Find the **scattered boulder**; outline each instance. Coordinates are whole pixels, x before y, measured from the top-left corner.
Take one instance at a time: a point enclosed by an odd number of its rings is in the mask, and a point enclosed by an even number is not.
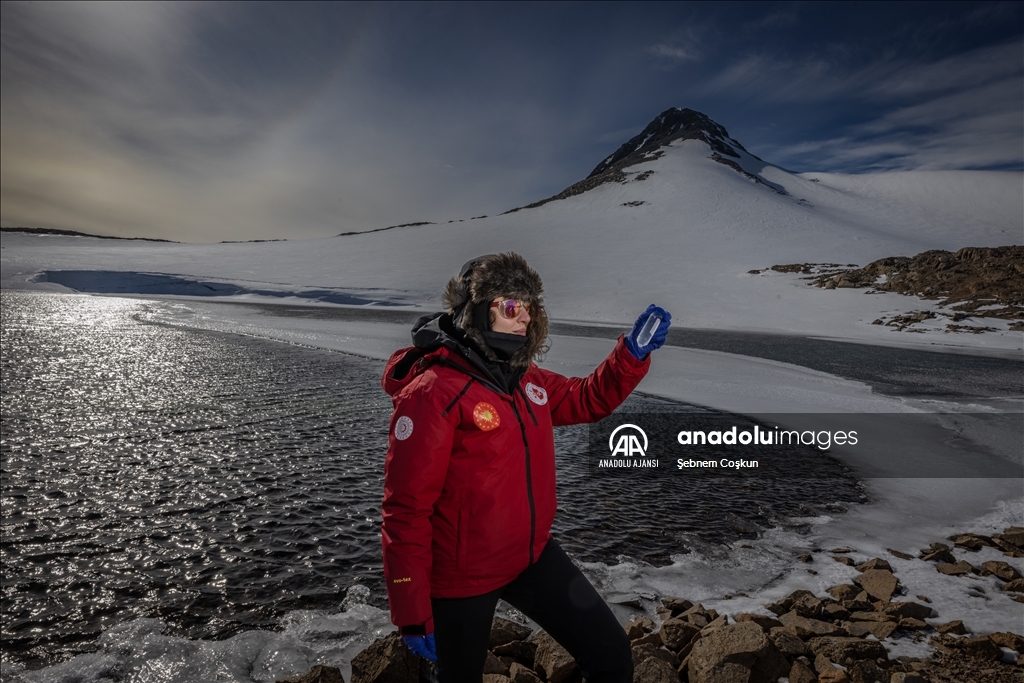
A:
[[[988,638],[999,646],[1008,648],[1015,651],[1019,654],[1024,654],[1024,637],[1018,634],[1011,632],[996,632],[988,635]]]
[[[912,555],[899,551],[893,549],[887,548],[886,550],[895,557],[905,560],[910,560],[914,559]]]
[[[904,602],[891,602],[884,606],[882,611],[886,614],[901,618],[908,618],[923,619],[930,618],[933,614],[934,610],[930,607],[910,601]]]
[[[879,558],[873,558],[873,559],[855,566],[856,569],[861,572],[874,569],[879,569],[887,571],[891,573],[893,571],[891,566],[886,560]]]
[[[1024,578],[1018,578],[1007,582],[1002,585],[1001,590],[1006,591],[1020,592],[1024,592]]]
[[[748,613],[740,613],[733,618],[736,623],[747,621],[755,623],[767,632],[776,627],[784,625],[776,619],[768,616]]]
[[[789,658],[806,656],[809,652],[803,640],[798,636],[784,628],[772,628],[769,634],[769,638],[776,646],[782,654]]]
[[[967,534],[962,534],[950,537],[956,547],[972,551],[978,551],[983,547],[990,546],[995,547],[992,538],[978,534],[969,533]]]
[[[490,649],[515,641],[522,641],[528,638],[532,632],[532,628],[498,616],[495,616],[492,622],[489,644]]]
[[[828,622],[803,617],[792,611],[780,616],[780,621],[786,626],[793,627],[796,631],[797,635],[804,639],[808,639],[817,636],[830,636],[843,634],[842,628]]]
[[[545,630],[540,630],[530,637],[530,642],[534,643],[537,647],[535,655],[535,669],[543,673],[545,680],[549,683],[563,683],[568,680],[576,668],[576,663],[572,656],[549,634]]]
[[[1003,561],[985,561],[981,566],[995,576],[1004,581],[1011,581],[1022,577],[1021,573],[1013,566]]]
[[[634,615],[626,625],[625,629],[627,636],[631,641],[655,630],[655,624],[650,618],[640,615]]]
[[[734,680],[752,683],[775,683],[779,677],[787,675],[791,666],[759,626],[752,622],[742,622],[721,627],[696,642],[690,655],[688,669],[690,683],[717,683]]]
[[[804,662],[797,658],[792,665],[788,677],[790,683],[818,683],[818,677],[812,669]]]
[[[634,668],[633,683],[679,683],[680,679],[679,675],[675,667],[659,657],[655,656],[646,659]]]
[[[965,635],[967,632],[962,620],[955,620],[937,626],[935,627],[939,634]]]
[[[955,638],[948,635],[940,635],[931,639],[930,643],[938,649],[958,651],[970,657],[987,661],[999,661],[1002,657],[1002,651],[999,646],[987,637],[966,638],[968,637]]]
[[[701,630],[689,622],[676,618],[663,621],[660,632],[660,639],[663,644],[671,649],[678,651],[692,640]]]
[[[420,659],[407,648],[397,632],[393,632],[374,642],[352,659],[352,683],[419,683]]]
[[[883,601],[888,602],[898,587],[898,581],[892,572],[880,569],[868,569],[854,579],[855,583],[863,588],[870,596]]]
[[[955,576],[963,576],[974,572],[974,567],[967,561],[962,560],[954,564],[945,562],[938,562],[935,566],[936,570],[944,574]]]
[[[532,669],[520,663],[516,662],[509,667],[509,677],[513,683],[541,683],[541,679],[537,675]]]
[[[849,637],[821,637],[811,639],[808,643],[808,647],[815,656],[823,655],[831,662],[847,666],[852,665],[855,661],[867,659],[874,661],[879,658],[887,658],[888,654],[884,646],[880,642],[866,639]]]
[[[671,612],[673,617],[694,607],[693,603],[684,599],[672,597],[666,597],[661,600],[662,605]]]

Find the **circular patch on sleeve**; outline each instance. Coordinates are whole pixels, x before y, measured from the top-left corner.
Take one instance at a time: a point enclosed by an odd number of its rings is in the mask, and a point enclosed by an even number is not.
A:
[[[525,392],[528,398],[537,405],[545,405],[549,399],[545,389],[531,383],[527,383],[525,387]]]
[[[403,441],[411,436],[414,427],[412,419],[406,416],[400,416],[396,421],[394,429],[394,433],[397,440]]]
[[[483,431],[489,431],[497,428],[500,424],[500,418],[495,407],[489,403],[485,402],[478,402],[473,410],[473,419],[476,426]]]

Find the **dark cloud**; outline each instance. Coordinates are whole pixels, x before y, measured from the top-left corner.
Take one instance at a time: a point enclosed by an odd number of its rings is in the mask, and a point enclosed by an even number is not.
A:
[[[596,163],[668,106],[686,106],[706,112],[762,157],[797,170],[862,171],[883,168],[1021,168],[1022,9],[1020,3],[866,4],[660,3],[582,4],[312,3],[3,3],[0,29],[2,136],[0,187],[3,225],[32,225],[189,240],[319,236],[421,220],[438,221],[500,212],[555,193],[589,173]]]

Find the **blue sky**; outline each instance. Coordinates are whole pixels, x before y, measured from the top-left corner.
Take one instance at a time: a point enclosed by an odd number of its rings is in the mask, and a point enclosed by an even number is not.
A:
[[[499,213],[554,194],[588,174],[595,165],[669,106],[696,108],[720,123],[752,152],[790,170],[858,173],[885,170],[1024,169],[1024,3],[286,3],[6,3],[2,3],[0,70],[0,219],[3,223],[193,241],[314,237],[417,221],[440,221]]]

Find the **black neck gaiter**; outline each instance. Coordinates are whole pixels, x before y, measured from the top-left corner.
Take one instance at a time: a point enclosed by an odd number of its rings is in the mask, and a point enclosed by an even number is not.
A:
[[[505,361],[510,360],[513,354],[525,346],[527,339],[526,335],[507,334],[491,331],[484,331],[482,334],[488,345],[499,359]]]

